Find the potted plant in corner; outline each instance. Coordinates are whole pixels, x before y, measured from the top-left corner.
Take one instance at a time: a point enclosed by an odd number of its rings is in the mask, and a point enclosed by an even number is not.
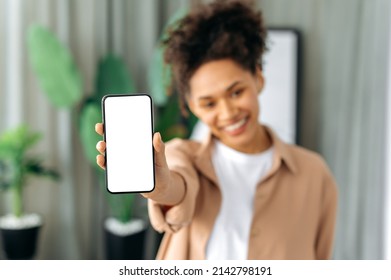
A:
[[[42,218],[37,214],[28,214],[24,212],[23,203],[23,191],[27,183],[28,176],[42,176],[58,180],[59,176],[56,171],[43,167],[41,157],[29,155],[28,152],[41,138],[41,134],[35,132],[31,132],[26,125],[21,125],[14,129],[4,132],[0,138],[0,188],[10,192],[11,198],[11,213],[0,218],[0,228],[5,254],[8,259],[32,259],[35,253],[39,230],[42,225]]]
[[[96,156],[98,152],[95,148],[97,142],[102,139],[94,130],[95,124],[102,121],[101,107],[100,102],[102,97],[109,93],[118,94],[135,92],[132,80],[124,62],[121,58],[113,54],[109,53],[99,61],[96,75],[94,92],[82,101],[82,78],[69,51],[52,32],[39,25],[34,25],[29,28],[28,41],[28,48],[30,61],[42,88],[49,100],[55,107],[72,109],[76,112],[78,120],[79,136],[84,149],[84,155],[93,168],[97,177],[100,186],[106,198],[109,207],[110,215],[104,222],[105,250],[107,259],[144,259],[144,242],[148,226],[144,219],[134,216],[136,194],[109,194],[105,188],[104,172],[96,164]]]

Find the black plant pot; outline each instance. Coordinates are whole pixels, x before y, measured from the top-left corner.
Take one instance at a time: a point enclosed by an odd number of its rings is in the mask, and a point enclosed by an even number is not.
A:
[[[37,242],[40,226],[36,226],[31,228],[19,229],[1,229],[2,242],[7,259],[14,260],[26,260],[31,259],[35,256]]]
[[[145,246],[144,245],[146,237],[147,231],[147,226],[143,224],[143,227],[136,231],[125,235],[115,233],[106,226],[104,230],[105,232],[104,236],[105,240],[105,245],[106,259],[111,260],[142,260],[144,257]]]

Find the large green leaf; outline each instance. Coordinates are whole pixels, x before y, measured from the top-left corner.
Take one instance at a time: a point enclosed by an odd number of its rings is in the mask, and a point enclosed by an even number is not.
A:
[[[163,53],[165,49],[162,47],[157,47],[154,51],[152,58],[151,63],[148,69],[148,80],[150,92],[155,104],[158,106],[166,105],[169,93],[169,89],[171,82],[171,75],[172,77],[171,69],[168,65],[164,63]]]
[[[188,130],[188,134],[186,138],[189,138],[191,135],[195,126],[199,120],[192,112],[189,112],[189,116],[187,117],[186,124]]]
[[[172,139],[177,137],[182,138],[186,138],[190,137],[192,131],[198,119],[190,112],[187,118],[182,115],[180,109],[179,102],[177,94],[173,94],[173,95],[169,97],[167,104],[159,109],[159,116],[157,120],[156,130],[160,132],[164,141],[168,141]]]
[[[189,111],[187,112],[189,113],[187,117],[183,116],[181,110],[179,102],[178,95],[174,92],[168,99],[167,103],[163,106],[158,108],[158,117],[156,117],[156,131],[160,132],[164,141],[168,141],[174,138],[188,138],[190,137],[194,127],[198,121],[197,117]]]
[[[112,94],[135,93],[134,83],[130,77],[130,74],[123,60],[119,57],[112,54],[108,54],[99,62],[97,75],[96,80],[96,85],[97,99],[101,99],[104,95],[108,94]]]
[[[32,66],[37,75],[41,87],[48,97],[50,102],[57,107],[70,107],[80,100],[83,90],[81,77],[71,56],[67,48],[63,46],[54,34],[44,27],[37,25],[32,25],[28,31],[28,38],[27,42],[29,57]]]
[[[37,176],[46,177],[50,179],[57,180],[61,179],[59,173],[55,170],[54,169],[45,167],[42,163],[42,159],[38,158],[34,157],[36,158],[27,158],[24,163],[25,167],[25,170],[26,174],[29,174]]]
[[[161,44],[162,40],[164,40],[167,36],[169,28],[173,27],[177,22],[187,14],[187,9],[179,9],[169,20],[164,29],[160,39],[157,45],[154,50],[150,64],[148,70],[148,81],[150,93],[154,100],[154,102],[157,106],[161,106],[165,105],[168,100],[168,96],[170,93],[168,92],[171,81],[171,77],[172,75],[170,66],[165,63],[163,55],[165,48]]]
[[[181,117],[179,104],[178,99],[176,95],[172,95],[167,103],[164,107],[159,110],[159,116],[157,120],[156,130],[160,132],[164,141],[167,141],[171,139],[176,137],[183,138],[187,135],[187,130],[185,126],[181,122]]]
[[[98,168],[96,161],[96,155],[99,153],[96,149],[96,145],[98,141],[102,140],[102,137],[95,132],[95,123],[102,123],[102,116],[100,107],[99,103],[95,102],[86,102],[81,110],[80,119],[80,134],[81,140],[84,150],[85,155],[87,159],[93,166]]]

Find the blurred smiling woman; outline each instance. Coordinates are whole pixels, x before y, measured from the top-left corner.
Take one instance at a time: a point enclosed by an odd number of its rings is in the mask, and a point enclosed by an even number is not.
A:
[[[260,63],[265,47],[266,34],[261,13],[254,10],[246,1],[217,1],[194,10],[177,24],[164,43],[166,47],[165,60],[172,66],[175,85],[180,95],[183,110],[186,106],[209,127],[210,133],[203,143],[187,140],[175,139],[164,145],[158,132],[154,135],[156,187],[154,191],[143,195],[149,199],[149,213],[151,222],[155,229],[165,233],[158,254],[157,259],[327,259],[331,257],[333,243],[337,198],[337,192],[334,180],[323,159],[315,153],[296,146],[283,143],[271,129],[258,122],[259,111],[258,97],[265,83]],[[102,140],[97,146],[102,155],[97,156],[97,162],[103,169],[105,144]],[[97,133],[103,134],[102,124],[96,124]]]

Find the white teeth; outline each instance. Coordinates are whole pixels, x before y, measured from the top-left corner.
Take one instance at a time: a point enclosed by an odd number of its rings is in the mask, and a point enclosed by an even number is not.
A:
[[[237,129],[243,125],[245,124],[246,120],[246,118],[245,118],[241,120],[236,123],[225,127],[224,129],[228,131],[232,131]]]

